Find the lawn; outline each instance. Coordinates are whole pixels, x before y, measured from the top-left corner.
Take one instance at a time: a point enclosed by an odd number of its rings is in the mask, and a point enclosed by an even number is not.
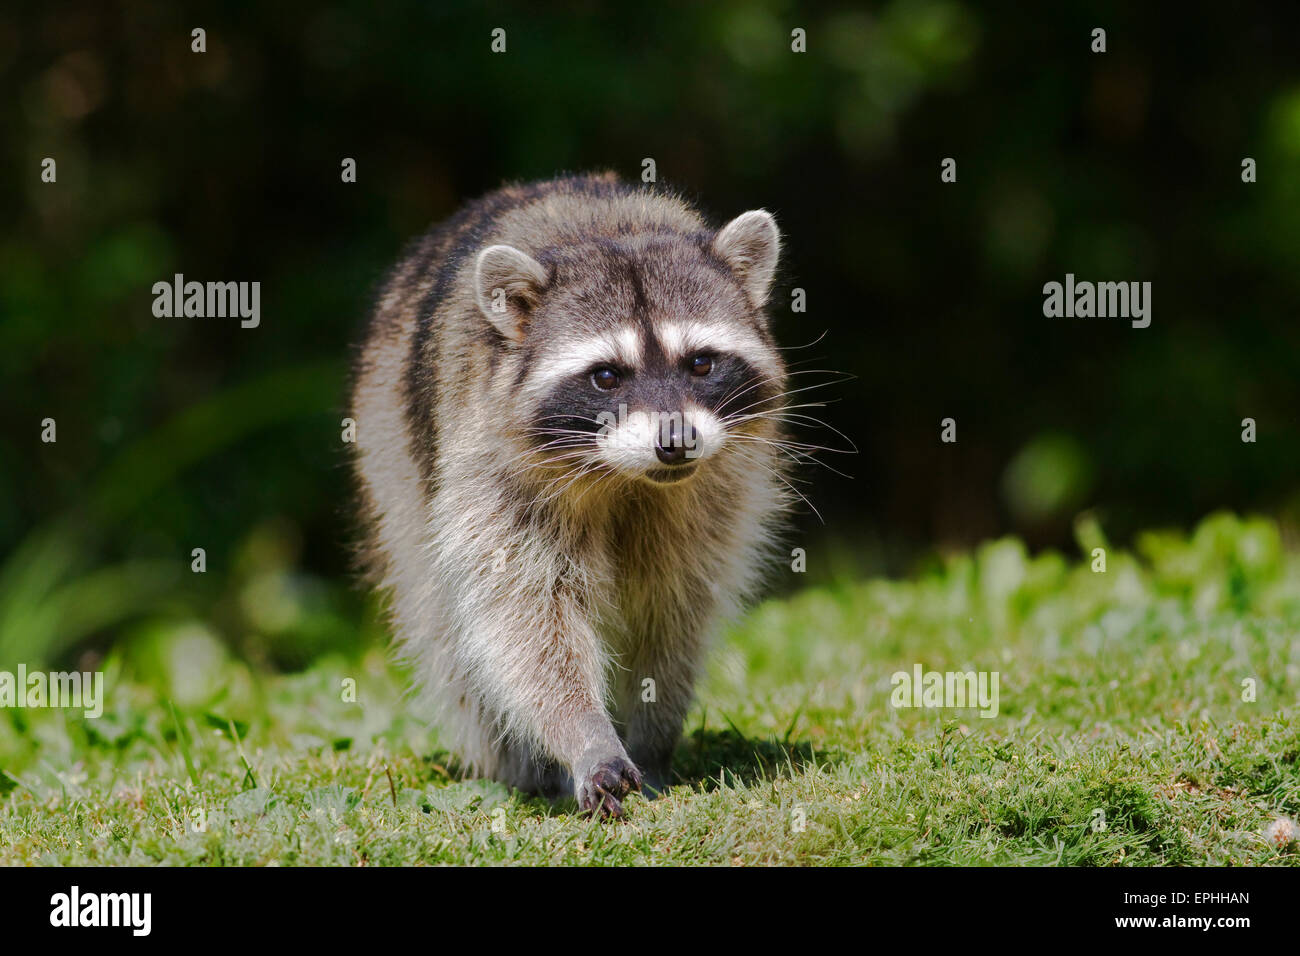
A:
[[[839,582],[761,604],[721,640],[678,752],[676,785],[658,801],[630,798],[627,819],[605,824],[482,781],[462,780],[405,693],[406,679],[374,639],[360,658],[329,657],[296,674],[272,674],[234,658],[201,622],[180,622],[114,653],[104,664],[109,699],[100,719],[60,710],[0,710],[0,864],[400,865],[450,863],[610,864],[1143,865],[1296,864],[1296,847],[1273,847],[1262,833],[1277,816],[1300,816],[1300,723],[1296,708],[1300,628],[1300,558],[1270,521],[1215,514],[1192,532],[1141,535],[1131,552],[1107,547],[1104,572],[1094,569],[1093,549],[1107,546],[1094,522],[1079,522],[1079,555],[1029,554],[1008,538],[940,560],[911,580]],[[892,706],[892,675],[918,665],[929,671],[998,672],[998,712]]]

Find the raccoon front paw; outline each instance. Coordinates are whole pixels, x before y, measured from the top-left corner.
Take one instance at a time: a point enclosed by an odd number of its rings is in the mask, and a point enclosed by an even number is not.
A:
[[[623,814],[622,801],[631,790],[641,790],[642,778],[637,768],[625,757],[616,756],[601,760],[577,779],[576,795],[581,811],[595,814],[603,818],[618,818]]]

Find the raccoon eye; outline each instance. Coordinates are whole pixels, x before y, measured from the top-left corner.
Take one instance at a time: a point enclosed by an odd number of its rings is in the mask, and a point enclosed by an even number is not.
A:
[[[618,387],[621,383],[621,376],[613,369],[605,367],[596,370],[592,374],[592,379],[593,383],[598,389],[605,390],[612,390]]]
[[[713,360],[710,356],[704,355],[694,357],[691,364],[691,373],[696,376],[700,377],[707,376],[712,371],[713,365]]]

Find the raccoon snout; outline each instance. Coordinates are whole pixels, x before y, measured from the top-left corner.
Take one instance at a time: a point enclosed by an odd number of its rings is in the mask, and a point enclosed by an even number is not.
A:
[[[667,465],[677,465],[687,460],[688,452],[695,452],[698,448],[699,436],[694,426],[689,424],[681,425],[674,421],[665,430],[657,441],[655,449],[656,455],[661,462]]]

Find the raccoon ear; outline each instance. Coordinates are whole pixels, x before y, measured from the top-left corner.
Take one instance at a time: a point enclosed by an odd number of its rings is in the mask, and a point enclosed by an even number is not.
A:
[[[779,256],[780,236],[774,219],[770,213],[761,209],[746,212],[734,219],[719,231],[713,242],[713,250],[735,273],[745,291],[756,307],[760,307],[766,302]]]
[[[548,281],[547,273],[537,261],[517,248],[507,245],[494,245],[486,248],[480,253],[476,264],[475,285],[477,304],[485,316],[506,338],[517,342],[522,340],[528,315],[540,300],[541,293]]]

